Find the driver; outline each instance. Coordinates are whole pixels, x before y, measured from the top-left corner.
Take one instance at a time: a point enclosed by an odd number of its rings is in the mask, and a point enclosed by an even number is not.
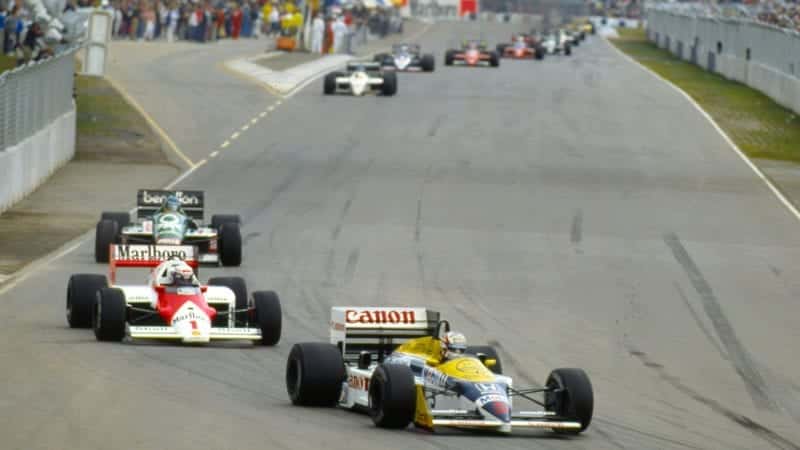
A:
[[[168,212],[177,213],[185,215],[185,214],[182,208],[180,200],[174,195],[168,195],[162,203],[160,208],[159,213],[163,213]]]
[[[158,269],[157,284],[161,286],[198,286],[199,282],[194,273],[193,269],[185,262],[181,260],[171,260],[166,262]]]
[[[441,339],[442,351],[442,362],[444,362],[463,356],[467,348],[467,341],[465,336],[459,332],[451,332],[446,333]]]

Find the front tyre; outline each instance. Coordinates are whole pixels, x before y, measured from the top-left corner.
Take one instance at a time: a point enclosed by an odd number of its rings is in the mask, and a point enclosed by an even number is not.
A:
[[[381,86],[381,91],[382,95],[387,96],[392,96],[396,94],[397,90],[397,77],[396,73],[392,72],[388,72],[383,75],[383,83]]]
[[[219,242],[219,249],[220,261],[223,266],[237,266],[241,265],[242,255],[242,241],[239,224],[230,222],[222,225],[218,232]]]
[[[325,95],[333,95],[336,91],[336,79],[339,74],[338,72],[333,72],[326,75],[324,79],[324,84],[323,91]]]
[[[258,324],[262,334],[261,345],[272,346],[278,343],[281,337],[282,325],[282,312],[279,297],[274,291],[257,291],[253,293],[255,319]]]
[[[288,357],[285,377],[288,395],[294,405],[303,406],[334,406],[338,401],[341,393],[342,385],[346,378],[344,362],[339,349],[334,345],[326,343],[298,343],[293,346]]]
[[[381,428],[398,429],[404,429],[412,422],[416,408],[416,397],[414,377],[410,367],[396,364],[386,364],[378,367],[372,375],[369,388],[369,413],[375,425]]]
[[[546,410],[555,412],[557,416],[565,420],[574,420],[581,424],[581,429],[562,429],[554,428],[553,431],[560,434],[578,434],[584,431],[590,425],[593,414],[593,389],[587,374],[582,369],[572,368],[560,368],[552,371],[546,380],[546,387],[552,390],[545,392],[545,404]]]
[[[88,274],[75,274],[70,277],[67,289],[66,312],[67,322],[71,328],[88,328],[92,326],[92,315],[97,293],[100,289],[108,287],[108,281],[104,275]]]
[[[495,52],[490,52],[490,65],[493,67],[498,67],[499,65],[499,57],[497,53]]]
[[[423,71],[428,72],[433,72],[435,68],[435,60],[432,54],[426,54],[421,57],[420,65]]]
[[[124,294],[121,289],[113,288],[102,288],[97,293],[93,317],[92,321],[95,335],[98,341],[121,341],[125,336],[125,332],[127,312],[127,306]]]

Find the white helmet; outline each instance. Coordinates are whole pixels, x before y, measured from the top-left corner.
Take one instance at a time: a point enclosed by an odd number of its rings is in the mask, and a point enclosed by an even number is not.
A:
[[[463,355],[467,348],[467,341],[465,336],[459,332],[451,332],[446,333],[442,340],[442,350],[445,359],[452,359]]]
[[[156,284],[162,286],[195,286],[199,284],[192,268],[186,262],[179,260],[170,260],[161,264],[156,270]]]

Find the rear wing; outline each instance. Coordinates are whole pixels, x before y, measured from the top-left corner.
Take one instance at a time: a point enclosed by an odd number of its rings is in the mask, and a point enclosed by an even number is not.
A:
[[[377,62],[348,62],[346,66],[346,70],[351,71],[355,70],[361,67],[368,71],[381,71],[381,64]]]
[[[428,336],[436,336],[440,313],[423,308],[405,307],[333,307],[331,311],[330,334],[331,343],[339,347],[345,360],[350,361],[357,360],[360,353],[365,351],[377,356],[379,362],[398,346],[411,339]]]
[[[119,245],[113,244],[109,246],[109,267],[111,284],[115,283],[116,273],[117,268],[124,267],[156,267],[164,261],[171,259],[179,259],[185,262],[197,272],[198,264],[198,250],[196,246],[182,245],[178,246],[172,245],[139,245],[123,244]]]
[[[183,209],[189,217],[199,221],[203,221],[204,207],[204,191],[174,190],[176,191],[166,190],[139,189],[137,193],[137,218],[149,217],[157,213],[166,197],[170,195],[175,195],[181,203]]]

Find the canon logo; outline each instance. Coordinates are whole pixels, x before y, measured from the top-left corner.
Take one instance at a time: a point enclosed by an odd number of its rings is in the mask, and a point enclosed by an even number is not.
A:
[[[380,324],[414,324],[416,321],[414,310],[345,310],[345,319],[347,323]]]

